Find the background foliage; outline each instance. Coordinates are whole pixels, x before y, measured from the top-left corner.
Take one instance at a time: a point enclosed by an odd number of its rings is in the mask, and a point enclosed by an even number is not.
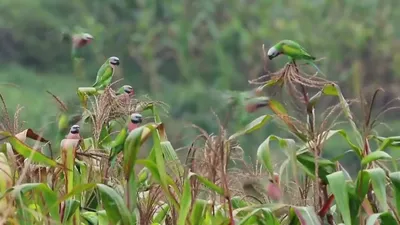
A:
[[[10,109],[14,109],[17,104],[23,105],[22,118],[29,122],[25,125],[44,132],[50,139],[56,128],[55,116],[58,109],[53,100],[44,90],[49,90],[63,99],[71,101],[71,107],[79,108],[74,90],[79,86],[92,85],[99,67],[108,56],[116,55],[122,60],[116,77],[125,79],[121,82],[131,84],[139,95],[148,94],[154,99],[161,100],[172,106],[169,110],[169,116],[166,120],[169,137],[174,146],[184,146],[189,144],[194,133],[185,125],[195,123],[210,132],[216,131],[215,119],[210,114],[211,108],[223,117],[225,102],[220,93],[227,89],[242,91],[252,88],[247,81],[265,73],[265,70],[276,71],[285,61],[280,59],[264,64],[260,45],[264,44],[268,47],[279,40],[289,38],[297,41],[319,58],[326,57],[317,64],[327,74],[329,79],[338,81],[346,97],[357,97],[361,89],[368,91],[372,85],[385,87],[386,93],[380,105],[397,96],[400,70],[400,30],[397,22],[400,18],[400,2],[395,0],[380,1],[376,0],[359,1],[355,0],[332,1],[326,0],[300,0],[272,1],[234,0],[230,1],[212,0],[195,1],[159,0],[72,1],[50,0],[3,0],[0,4],[0,62],[3,66],[0,70],[1,83],[12,83],[18,86],[0,85],[0,91],[4,96]],[[78,52],[85,58],[80,74],[74,74],[70,54],[70,44],[61,41],[61,31],[81,29],[92,34],[95,38],[94,43]],[[271,133],[281,136],[282,132],[275,124],[271,124],[241,142],[247,154],[254,157],[256,148],[253,143],[260,143]],[[256,117],[237,109],[229,127],[235,129],[242,127]],[[348,150],[340,141],[332,141],[326,147],[327,154]],[[384,119],[391,124],[392,131],[381,127],[382,135],[397,133],[396,113]]]

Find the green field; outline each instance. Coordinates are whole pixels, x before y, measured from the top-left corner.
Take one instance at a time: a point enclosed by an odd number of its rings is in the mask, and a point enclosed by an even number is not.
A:
[[[51,0],[1,0],[0,9],[0,224],[149,225],[254,225],[258,224],[307,225],[387,225],[400,224],[400,174],[399,169],[400,125],[397,107],[400,81],[400,0],[335,1],[329,0],[233,0],[229,1],[211,0],[193,1],[163,0],[85,0],[73,1]],[[271,46],[283,39],[295,40],[316,58],[315,64],[327,75],[315,74],[315,69],[296,61],[296,67],[283,55],[270,60],[266,54]],[[111,56],[118,56],[120,63],[113,74],[112,82],[94,91],[90,87],[94,82],[99,68]],[[116,93],[124,85],[132,85],[135,95]],[[84,44],[75,38],[88,32],[94,39]],[[83,93],[81,87],[92,91]]]

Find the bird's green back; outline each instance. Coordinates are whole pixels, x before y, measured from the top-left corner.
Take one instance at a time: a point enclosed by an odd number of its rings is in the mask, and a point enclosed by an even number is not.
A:
[[[286,55],[294,59],[304,59],[313,60],[316,58],[307,53],[307,52],[304,47],[301,46],[301,45],[294,41],[290,40],[281,40],[276,46],[277,49],[281,51]]]

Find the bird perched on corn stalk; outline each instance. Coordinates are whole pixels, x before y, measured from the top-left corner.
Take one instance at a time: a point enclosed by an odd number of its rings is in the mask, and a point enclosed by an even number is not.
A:
[[[68,139],[81,139],[80,132],[80,126],[75,124],[76,125],[71,126],[70,132],[67,134],[65,138]]]
[[[305,48],[296,42],[291,40],[282,40],[270,48],[267,53],[269,59],[271,60],[278,56],[282,54],[288,56],[289,60],[295,63],[296,60],[303,60],[307,62],[305,63],[312,65],[316,70],[322,74],[323,74],[313,61],[317,58],[313,56],[306,51]]]
[[[97,89],[100,89],[105,87],[110,84],[115,71],[116,67],[120,65],[120,61],[118,57],[113,56],[109,58],[108,58],[99,69],[97,73],[96,82],[91,86]]]
[[[111,164],[115,159],[118,154],[123,150],[125,141],[129,133],[140,126],[140,125],[143,121],[143,118],[141,114],[137,113],[133,113],[132,115],[131,113],[130,119],[126,127],[120,131],[115,139],[107,146],[111,148],[110,154],[109,161]]]
[[[128,85],[123,85],[122,87],[118,89],[117,94],[117,95],[128,94],[129,96],[133,96],[134,94],[134,90],[132,86]]]

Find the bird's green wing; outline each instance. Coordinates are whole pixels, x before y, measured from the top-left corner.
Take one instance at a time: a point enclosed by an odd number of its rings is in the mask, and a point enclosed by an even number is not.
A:
[[[289,45],[285,45],[287,44],[283,45],[282,47],[284,54],[288,55],[289,56],[294,58],[298,58],[298,56],[300,56],[304,54],[302,50],[299,48]]]
[[[99,70],[97,76],[95,84],[93,84],[93,87],[103,87],[107,85],[111,82],[111,80],[113,73],[113,68],[109,65],[105,65],[105,67],[102,66]]]
[[[95,83],[91,86],[95,87],[98,84],[101,79],[101,78],[105,71],[107,67],[107,62],[103,64],[99,69],[97,73],[96,79]]]
[[[308,53],[307,52],[304,47],[303,47],[299,44],[293,41],[289,40],[285,40],[283,43],[282,48],[284,53],[289,56],[295,59],[305,58],[306,59],[312,59],[315,58]]]

